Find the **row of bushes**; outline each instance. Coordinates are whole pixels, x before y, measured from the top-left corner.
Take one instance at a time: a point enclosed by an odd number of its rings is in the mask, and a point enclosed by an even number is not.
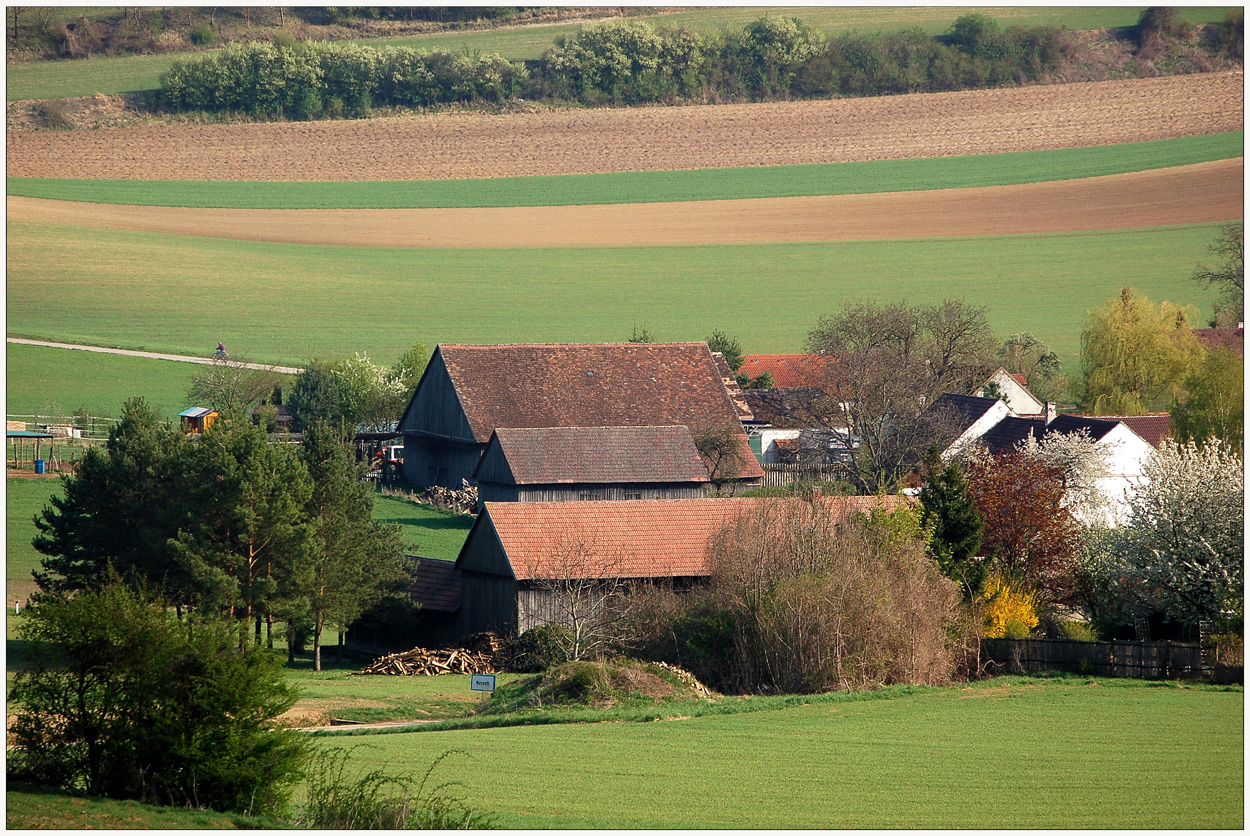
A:
[[[178,111],[243,112],[256,116],[312,119],[324,116],[364,116],[376,105],[419,107],[463,101],[499,101],[517,96],[526,77],[525,67],[496,56],[474,56],[443,52],[428,52],[405,47],[379,49],[348,43],[308,42],[296,45],[269,43],[232,44],[215,55],[175,63],[161,78],[161,98],[167,107]]]
[[[422,106],[453,102],[497,101],[520,95],[578,102],[589,105],[695,101],[757,100],[793,96],[814,97],[952,90],[1036,81],[1057,72],[1071,51],[1070,34],[1057,26],[1001,29],[989,18],[976,14],[961,17],[946,37],[936,40],[917,28],[892,35],[843,35],[831,39],[793,18],[760,18],[738,31],[708,34],[639,22],[610,22],[583,27],[574,36],[563,36],[530,67],[494,56],[473,56],[400,47],[379,49],[352,44],[278,42],[232,45],[216,55],[176,63],[161,79],[163,100],[172,110],[231,111],[292,118],[367,114],[373,105]]]

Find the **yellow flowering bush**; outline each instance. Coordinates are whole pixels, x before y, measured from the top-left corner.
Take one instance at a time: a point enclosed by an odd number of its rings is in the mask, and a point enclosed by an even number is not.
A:
[[[1038,609],[1038,597],[1036,593],[1026,591],[1023,587],[1000,574],[996,573],[988,579],[984,588],[985,604],[983,611],[983,635],[987,638],[1025,638],[1039,624]]]

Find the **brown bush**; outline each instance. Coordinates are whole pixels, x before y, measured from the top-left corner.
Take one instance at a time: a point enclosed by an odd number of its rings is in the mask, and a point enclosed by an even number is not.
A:
[[[742,691],[774,690],[795,693],[864,688],[896,683],[941,684],[950,681],[956,662],[953,631],[959,597],[957,589],[928,558],[916,514],[910,510],[865,515],[841,513],[836,504],[789,500],[764,503],[720,532],[711,543],[712,594],[726,602],[734,621],[733,649],[726,683]]]

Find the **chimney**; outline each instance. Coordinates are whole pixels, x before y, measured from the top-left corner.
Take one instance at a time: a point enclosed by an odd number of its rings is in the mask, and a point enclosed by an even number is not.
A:
[[[1045,404],[1045,421],[1047,426],[1054,421],[1057,416],[1056,403],[1048,400]]]

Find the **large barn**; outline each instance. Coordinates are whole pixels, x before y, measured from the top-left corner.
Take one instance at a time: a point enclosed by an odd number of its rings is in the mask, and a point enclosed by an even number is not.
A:
[[[726,389],[720,368],[705,342],[657,344],[535,344],[490,346],[438,345],[398,428],[404,434],[404,477],[413,487],[439,486],[457,488],[472,477],[493,434],[498,428],[527,429],[562,427],[650,427],[725,428],[739,441],[741,464],[735,476],[736,482],[757,483],[763,474],[749,449],[738,411]]]
[[[485,630],[516,634],[537,625],[562,620],[553,599],[560,581],[592,579],[671,583],[678,590],[704,581],[709,573],[707,545],[716,532],[761,502],[779,502],[775,499],[714,498],[683,500],[513,503],[487,502],[466,540],[455,564],[463,579],[459,628],[467,634]],[[881,506],[891,508],[909,500],[901,497],[831,497],[820,499],[845,515]]]

